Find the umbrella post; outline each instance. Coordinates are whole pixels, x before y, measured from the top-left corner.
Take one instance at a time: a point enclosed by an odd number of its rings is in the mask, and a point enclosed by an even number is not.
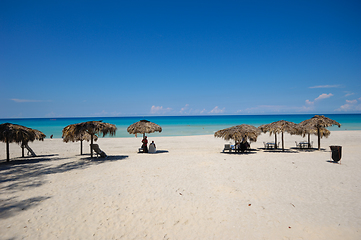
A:
[[[284,151],[284,133],[282,131],[282,151]]]
[[[91,143],[90,148],[91,154],[91,158],[93,158],[93,134],[91,134]]]
[[[320,150],[320,129],[318,126],[317,130],[318,138],[318,150]]]
[[[6,146],[7,156],[7,162],[11,161],[10,160],[9,147],[9,142],[7,138],[6,142]]]
[[[24,159],[24,147],[25,147],[23,142],[21,146],[22,150],[22,156]]]
[[[308,133],[308,148],[310,148],[311,147],[310,142],[310,133]]]
[[[83,143],[82,145],[83,140],[80,140],[80,155],[84,154],[83,153]]]
[[[275,149],[279,148],[278,147],[277,142],[277,133],[275,133]]]

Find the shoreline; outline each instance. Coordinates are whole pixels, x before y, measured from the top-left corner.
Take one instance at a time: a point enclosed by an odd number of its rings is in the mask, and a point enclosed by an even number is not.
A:
[[[85,155],[79,155],[80,143],[65,143],[60,139],[47,139],[29,144],[39,157],[20,159],[21,149],[15,144],[10,145],[11,157],[15,157],[12,163],[0,164],[1,191],[0,196],[0,238],[9,239],[90,239],[248,239],[299,239],[361,239],[361,209],[358,203],[361,196],[361,164],[358,153],[361,136],[359,131],[335,131],[327,138],[321,139],[321,151],[297,151],[294,141],[300,141],[301,136],[285,135],[286,152],[263,150],[263,141],[273,141],[275,136],[262,133],[256,143],[251,143],[252,153],[236,154],[221,153],[226,141],[212,135],[167,137],[148,135],[149,140],[155,140],[159,152],[155,154],[138,154],[137,149],[141,144],[141,138],[100,138],[96,143],[110,157],[89,159],[89,143],[83,144]],[[329,145],[343,145],[341,165],[330,161]],[[5,144],[0,144],[0,160],[5,157]],[[312,141],[317,145],[317,136],[311,136]]]
[[[176,116],[168,117],[158,116],[144,117],[161,126],[164,130],[158,136],[183,136],[196,135],[213,134],[218,130],[241,124],[242,123],[257,126],[277,121],[281,119],[296,123],[301,122],[314,116],[312,115],[303,114],[301,115],[225,115],[203,116]],[[45,119],[19,119],[10,122],[42,131],[48,138],[52,135],[56,138],[61,138],[63,128],[71,124],[93,120],[103,120],[103,121],[117,126],[116,137],[132,137],[127,131],[127,127],[144,118],[140,117],[129,117],[127,118],[117,117],[111,118],[60,118],[55,120]],[[361,130],[361,114],[336,114],[332,115],[327,115],[341,124],[341,129],[336,126],[330,127],[327,129],[331,131],[356,130]],[[2,121],[0,118],[0,124]]]
[[[150,133],[152,134],[147,135],[147,137],[157,138],[162,137],[169,137],[167,138],[176,137],[183,137],[202,136],[214,136],[214,134],[202,134],[182,135],[176,135],[162,136],[162,133],[155,133],[156,135],[155,137],[154,133]],[[98,138],[111,139],[121,139],[138,138],[142,138],[141,134],[138,135],[138,137],[135,137],[133,133],[132,136],[127,137],[123,137],[111,136],[107,135],[104,137],[100,137]],[[332,135],[333,132],[346,132],[344,133],[351,132],[361,132],[361,130],[347,130],[341,129],[343,130],[332,129],[334,130],[330,130]],[[47,136],[46,135],[46,140],[58,139],[62,140],[62,137],[54,137],[51,139]],[[317,138],[317,135],[313,135],[312,133],[311,138]],[[261,135],[266,134],[264,135],[269,135],[269,133],[262,133]],[[299,138],[302,138],[302,136],[300,135],[292,135],[295,136],[299,136]],[[278,136],[281,136],[281,134],[278,134]],[[308,137],[303,138],[305,139]],[[35,139],[34,143],[36,141]],[[284,133],[287,134],[289,133]]]

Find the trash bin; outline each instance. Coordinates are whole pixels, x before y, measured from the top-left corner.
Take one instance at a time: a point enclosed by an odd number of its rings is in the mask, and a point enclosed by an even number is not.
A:
[[[341,159],[342,150],[342,146],[330,146],[332,159],[336,162],[340,161]]]

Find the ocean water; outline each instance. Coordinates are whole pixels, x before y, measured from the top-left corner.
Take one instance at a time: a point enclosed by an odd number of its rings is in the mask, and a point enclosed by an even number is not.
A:
[[[46,134],[48,138],[51,134],[55,138],[61,138],[62,134],[62,129],[68,125],[88,121],[98,120],[117,125],[117,130],[115,137],[134,137],[134,135],[128,133],[126,128],[130,125],[142,119],[146,119],[161,126],[163,130],[161,133],[152,133],[151,136],[181,136],[202,135],[213,134],[218,130],[241,124],[249,124],[257,127],[263,124],[267,124],[279,120],[284,120],[298,123],[314,116],[314,114],[302,114],[298,115],[239,115],[195,116],[160,116],[138,117],[109,117],[95,118],[91,117],[77,118],[44,118],[0,119],[0,124],[8,122],[21,125],[39,130]],[[326,114],[324,115],[338,122],[342,125],[340,129],[336,126],[327,128],[332,131],[345,130],[361,130],[361,114]]]

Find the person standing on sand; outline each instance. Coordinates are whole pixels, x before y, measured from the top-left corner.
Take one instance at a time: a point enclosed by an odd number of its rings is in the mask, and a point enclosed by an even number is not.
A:
[[[148,153],[147,142],[148,144],[147,136],[145,136],[142,140],[141,142],[143,143],[142,148],[143,148],[143,152],[146,153]]]

